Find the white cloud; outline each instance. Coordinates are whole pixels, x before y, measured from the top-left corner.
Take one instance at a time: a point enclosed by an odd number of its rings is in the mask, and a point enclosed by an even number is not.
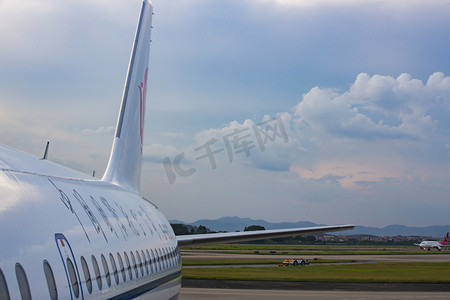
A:
[[[349,90],[345,92],[318,88],[314,88],[304,96],[302,101],[297,105],[295,114],[297,118],[296,122],[299,127],[309,126],[317,133],[351,138],[370,139],[415,139],[424,138],[435,130],[438,121],[430,115],[430,109],[436,106],[448,107],[449,77],[444,77],[442,73],[436,73],[431,75],[426,86],[419,80],[413,79],[407,74],[402,74],[398,77],[376,75],[372,76],[363,73],[358,75],[356,80]],[[436,99],[442,99],[441,103],[436,103]]]
[[[446,153],[446,133],[448,129],[445,124],[439,123],[449,117],[448,98],[450,91],[449,78],[440,73],[430,75],[427,85],[405,73],[396,78],[389,76],[359,74],[350,89],[344,92],[316,87],[303,96],[303,100],[296,106],[295,119],[299,136],[305,140],[309,152],[314,152],[309,163],[296,162],[292,169],[304,178],[319,179],[337,175],[339,184],[346,188],[359,188],[368,186],[356,185],[361,182],[367,183],[383,181],[387,178],[410,181],[419,178],[426,180],[437,175],[446,176],[441,170],[442,156],[432,154],[434,150]],[[436,156],[431,161],[427,158]],[[441,114],[434,114],[437,110]]]
[[[289,171],[291,164],[304,150],[292,129],[292,114],[284,112],[274,116],[265,115],[261,121],[257,122],[247,119],[241,123],[235,120],[220,128],[210,129],[202,131],[195,135],[195,140],[199,148],[212,140],[216,141],[213,149],[224,149],[217,155],[218,159],[222,159],[224,163],[233,163],[236,161],[243,164],[257,168],[274,171]]]
[[[416,179],[427,180],[438,174],[445,176],[440,167],[440,155],[432,161],[423,161],[422,156],[432,157],[432,152],[438,149],[444,153],[448,152],[445,124],[440,126],[439,120],[449,116],[448,103],[448,95],[450,91],[449,78],[440,73],[431,74],[426,84],[406,74],[402,74],[396,78],[389,76],[362,74],[358,75],[355,81],[347,91],[315,87],[305,94],[301,102],[296,105],[294,114],[286,112],[278,114],[285,128],[289,141],[278,138],[271,142],[263,149],[259,148],[253,130],[258,123],[248,119],[242,122],[233,121],[223,127],[204,130],[195,135],[196,148],[214,139],[213,150],[222,149],[214,157],[222,165],[227,164],[227,152],[231,149],[232,163],[238,163],[236,167],[249,166],[271,171],[281,171],[297,173],[303,178],[323,181],[325,183],[335,182],[345,189],[356,189],[362,191],[372,191],[371,183],[382,182],[389,178],[391,183],[412,181]],[[226,147],[226,141],[234,138],[233,131],[240,137],[247,134],[252,147],[247,155],[234,153],[236,149]],[[191,158],[200,155],[191,150],[189,154]],[[434,115],[436,108],[444,115]],[[270,120],[270,116],[264,116],[263,121]]]

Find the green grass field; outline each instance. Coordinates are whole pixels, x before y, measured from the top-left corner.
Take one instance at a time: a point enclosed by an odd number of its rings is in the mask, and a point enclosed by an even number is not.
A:
[[[450,283],[450,263],[376,263],[374,264],[334,265],[303,266],[305,267],[263,267],[259,268],[249,267],[244,267],[234,268],[230,267],[216,268],[187,268],[183,269],[183,277],[194,279],[244,280],[290,281],[355,282],[410,283]]]

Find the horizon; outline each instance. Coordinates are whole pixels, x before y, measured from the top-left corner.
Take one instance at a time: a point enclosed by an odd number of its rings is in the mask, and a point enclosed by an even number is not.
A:
[[[230,216],[225,216],[215,219],[199,219],[195,221],[189,222],[184,221],[176,219],[169,219],[169,222],[175,221],[178,222],[183,222],[179,224],[192,224],[197,223],[203,221],[218,221],[222,219],[231,218],[231,219],[236,218],[243,220],[261,221],[273,224],[288,223],[312,223],[319,226],[320,225],[334,225],[332,224],[317,224],[317,223],[305,220],[291,221],[272,222],[262,219],[253,219],[248,217]],[[417,226],[409,226],[401,224],[393,224],[385,225],[381,227],[373,226],[367,226],[355,224],[354,223],[355,227],[369,227],[381,229],[392,226],[402,226],[411,228],[418,227],[416,228],[434,227],[438,226],[439,227],[445,227],[450,226],[450,224],[441,225],[433,224],[435,225]],[[344,225],[342,224],[335,224],[338,225]],[[255,225],[260,225],[258,224],[252,224]]]

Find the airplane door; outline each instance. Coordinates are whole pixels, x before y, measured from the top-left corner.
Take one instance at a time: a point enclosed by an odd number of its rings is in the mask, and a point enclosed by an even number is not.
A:
[[[55,240],[63,263],[65,270],[69,288],[70,295],[70,299],[84,299],[82,287],[79,273],[75,258],[69,243],[63,234],[59,233],[55,233]]]

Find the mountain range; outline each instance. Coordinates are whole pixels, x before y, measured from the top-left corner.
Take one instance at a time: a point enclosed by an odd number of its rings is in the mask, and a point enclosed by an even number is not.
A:
[[[225,231],[230,232],[239,231],[243,231],[246,226],[257,225],[264,226],[265,229],[277,229],[301,227],[322,226],[326,224],[316,224],[308,221],[290,222],[273,223],[262,220],[254,220],[250,218],[243,218],[234,216],[236,217],[224,217],[214,220],[210,220],[206,219],[188,223],[176,220],[171,220],[170,223],[180,223],[188,225],[197,226],[202,225],[214,231]],[[381,228],[376,227],[356,226],[353,230],[349,231],[336,232],[331,234],[348,235],[364,235],[387,236],[396,236],[400,235],[405,236],[410,236],[433,237],[440,239],[444,237],[446,233],[450,231],[450,225],[439,226],[439,225],[420,227],[410,227],[402,225],[391,225]]]

